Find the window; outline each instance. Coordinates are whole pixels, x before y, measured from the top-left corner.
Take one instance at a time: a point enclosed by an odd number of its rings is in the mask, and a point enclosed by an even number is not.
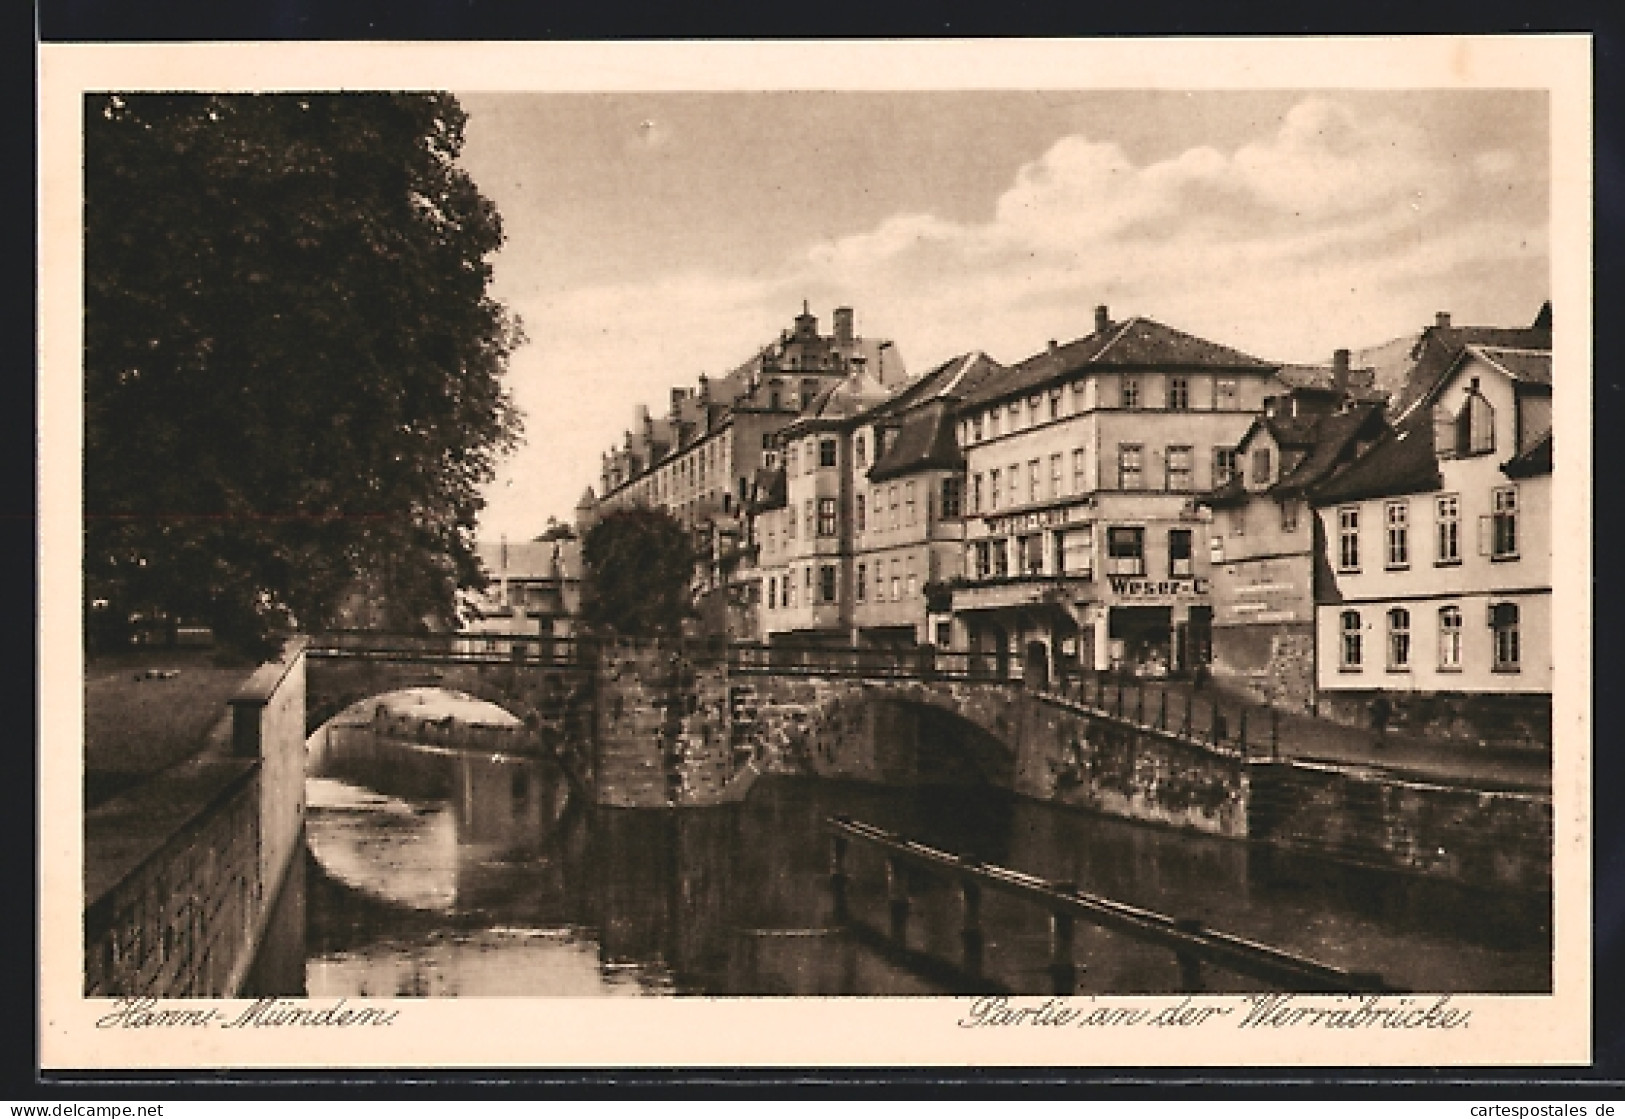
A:
[[[890,578],[891,600],[895,602],[901,600],[900,560],[893,558],[890,564],[891,573]]]
[[[1063,459],[1060,453],[1050,455],[1050,473],[1049,492],[1048,496],[1052,499],[1060,497],[1062,493]]]
[[[934,644],[940,648],[948,648],[951,644],[951,621],[937,621],[935,628]]]
[[[1035,503],[1041,501],[1042,497],[1040,485],[1040,460],[1034,459],[1028,462],[1028,501]]]
[[[979,473],[972,478],[972,483],[970,499],[970,511],[975,514],[981,513],[983,502],[983,475]]]
[[[1455,606],[1446,606],[1439,610],[1439,655],[1438,668],[1443,671],[1459,671],[1462,666],[1462,654],[1463,620],[1461,610]]]
[[[768,581],[768,594],[767,596],[769,609],[777,609],[777,577],[770,577]]]
[[[989,511],[997,511],[1000,503],[1000,480],[1001,472],[997,467],[989,471],[990,495]]]
[[[1454,418],[1454,429],[1447,444],[1440,444],[1458,455],[1473,455],[1493,452],[1495,446],[1494,409],[1478,390],[1478,384],[1475,378],[1461,408]],[[1435,412],[1435,423],[1439,425],[1439,415]]]
[[[1520,670],[1519,609],[1515,603],[1497,603],[1490,606],[1490,622],[1494,638],[1494,653],[1493,670],[1499,672],[1515,672]]]
[[[1408,567],[1408,504],[1404,502],[1388,502],[1385,507],[1386,535],[1386,568],[1391,569],[1400,569]]]
[[[972,564],[971,569],[979,579],[987,579],[991,573],[990,549],[988,541],[979,541],[972,547]]]
[[[1169,576],[1175,578],[1189,577],[1193,575],[1192,531],[1188,529],[1170,529],[1168,538]]]
[[[1057,573],[1077,578],[1087,579],[1092,577],[1093,559],[1093,537],[1092,526],[1085,525],[1056,534],[1057,560]]]
[[[989,433],[990,438],[1000,436],[1001,410],[997,407],[991,408],[988,415]]]
[[[818,534],[823,537],[832,537],[837,535],[837,502],[834,497],[818,499]]]
[[[1288,498],[1281,501],[1280,505],[1281,527],[1282,532],[1287,533],[1296,532],[1299,522],[1299,502],[1295,499]]]
[[[905,485],[905,523],[911,526],[916,523],[916,489],[914,481],[908,481]]]
[[[1347,507],[1338,509],[1339,540],[1338,547],[1338,570],[1346,572],[1357,572],[1360,567],[1359,544],[1359,511],[1357,507]]]
[[[914,565],[914,559],[910,556],[906,561],[905,569],[906,573],[905,589],[907,597],[911,599],[917,596],[917,578]]]
[[[1142,488],[1142,447],[1137,444],[1119,444],[1119,488],[1123,490],[1137,490]]]
[[[1108,529],[1108,557],[1107,575],[1140,576],[1145,574],[1144,555],[1144,528],[1113,527]]]
[[[941,492],[940,515],[942,519],[957,519],[962,515],[963,493],[963,478],[956,476],[947,476],[942,479]]]
[[[836,567],[826,564],[819,567],[820,598],[822,602],[830,603],[835,601],[837,592],[836,583]]]
[[[1086,476],[1086,468],[1087,456],[1084,448],[1077,448],[1072,452],[1073,466],[1073,494],[1080,495],[1087,492]]]
[[[798,472],[798,448],[796,444],[792,443],[787,450],[787,474],[793,476]]]
[[[899,525],[899,497],[897,484],[893,483],[888,488],[889,528],[896,529]]]
[[[786,526],[786,541],[797,539],[797,520],[792,506],[785,510]]]
[[[1172,410],[1189,410],[1189,379],[1184,377],[1170,377],[1167,384],[1167,409]]]
[[[800,407],[804,410],[808,407],[817,394],[818,388],[818,381],[810,378],[801,380],[800,395]]]
[[[810,541],[813,537],[816,529],[815,499],[809,498],[804,501],[804,512],[806,536]]]
[[[1222,377],[1215,382],[1215,408],[1221,410],[1235,410],[1238,406],[1238,384],[1236,380]]]
[[[1392,608],[1387,613],[1388,635],[1388,669],[1392,671],[1408,670],[1410,666],[1410,618],[1409,611],[1403,608]]]
[[[856,601],[860,603],[866,601],[867,587],[867,564],[859,563],[856,567],[855,596]]]
[[[863,433],[856,436],[854,443],[854,453],[856,466],[860,468],[867,465],[866,448],[866,441]]]
[[[1009,573],[1009,561],[1007,543],[1004,539],[997,539],[989,542],[992,565],[992,572],[995,577],[1007,577]]]
[[[1140,383],[1137,378],[1124,376],[1121,382],[1121,406],[1125,409],[1133,410],[1140,408]]]
[[[1214,450],[1214,487],[1217,488],[1230,482],[1236,476],[1237,454],[1235,448],[1217,447]]]
[[[1362,664],[1361,630],[1362,626],[1359,611],[1343,611],[1340,616],[1340,668],[1347,670],[1358,670]]]
[[[1048,394],[1049,406],[1049,417],[1052,421],[1060,417],[1062,397],[1062,390],[1058,387],[1051,389]]]
[[[1041,411],[1043,404],[1043,397],[1035,395],[1028,398],[1027,405],[1028,409],[1027,416],[1028,425],[1037,425],[1041,420]]]
[[[1009,489],[1009,506],[1014,507],[1022,503],[1020,492],[1021,478],[1021,467],[1019,463],[1011,463],[1008,469],[1007,477]]]
[[[1493,505],[1492,558],[1497,559],[1517,558],[1518,552],[1517,493],[1516,487],[1504,487],[1493,490]]]
[[[804,570],[804,578],[806,587],[808,591],[809,602],[811,599],[811,594],[813,586],[813,567],[809,564]]]
[[[1261,488],[1269,486],[1272,480],[1271,474],[1272,458],[1270,447],[1255,449],[1252,454],[1251,480],[1253,485]]]
[[[1436,499],[1436,543],[1437,547],[1436,560],[1437,564],[1456,564],[1461,562],[1460,543],[1460,504],[1458,495],[1447,495]]]
[[[866,511],[867,507],[866,496],[858,493],[855,498],[855,531],[860,532],[866,531]]]
[[[971,435],[973,441],[980,441],[983,436],[983,416],[979,413],[972,417],[971,422]]]
[[[837,445],[835,439],[821,439],[818,444],[819,465],[823,468],[835,467],[837,460]]]
[[[1018,562],[1021,573],[1032,576],[1044,574],[1043,534],[1034,534],[1020,537],[1016,539]]]
[[[793,576],[787,574],[783,583],[783,604],[787,609],[797,606],[797,597],[796,587]]]
[[[1192,448],[1188,446],[1169,446],[1166,451],[1166,488],[1171,491],[1186,492],[1193,490]]]

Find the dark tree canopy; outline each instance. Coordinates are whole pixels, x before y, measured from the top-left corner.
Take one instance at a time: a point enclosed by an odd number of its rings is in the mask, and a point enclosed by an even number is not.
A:
[[[446,94],[190,95],[87,96],[85,126],[85,509],[87,598],[110,601],[113,615],[146,609],[206,620],[228,642],[256,645],[277,613],[289,610],[306,629],[331,624],[359,591],[376,617],[404,626],[453,616],[455,587],[479,580],[471,542],[482,486],[518,437],[518,416],[501,381],[510,351],[521,341],[517,322],[487,294],[490,255],[503,243],[500,216],[457,163],[466,117]]]
[[[587,531],[583,541],[583,619],[594,632],[638,637],[677,636],[692,610],[689,586],[695,562],[692,540],[681,524],[663,510],[636,507],[608,512]]]

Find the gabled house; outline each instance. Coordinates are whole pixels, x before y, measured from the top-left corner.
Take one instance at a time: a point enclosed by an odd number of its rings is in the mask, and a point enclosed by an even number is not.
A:
[[[1396,418],[1389,433],[1311,497],[1327,549],[1327,577],[1317,591],[1317,686],[1321,712],[1350,721],[1361,720],[1380,691],[1400,721],[1437,735],[1498,742],[1550,744],[1553,646],[1551,607],[1552,363],[1550,349],[1468,344]]]

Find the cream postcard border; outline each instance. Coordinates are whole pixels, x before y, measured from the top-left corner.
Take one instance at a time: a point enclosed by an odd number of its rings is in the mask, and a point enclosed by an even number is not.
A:
[[[1585,35],[1428,38],[620,43],[266,43],[40,46],[40,734],[39,751],[40,1055],[45,1068],[903,1065],[983,1066],[1348,1065],[1361,1066],[1583,1064],[1591,1059],[1590,403],[1592,144],[1591,42]],[[286,90],[394,88],[488,90],[871,89],[1322,89],[1513,88],[1549,90],[1551,111],[1552,297],[1555,307],[1557,470],[1554,516],[1555,987],[1552,996],[1456,996],[1450,1005],[1473,1011],[1469,1028],[1449,1031],[1238,1030],[1224,1021],[1195,1030],[959,1028],[971,1000],[961,998],[609,999],[460,999],[383,1001],[402,1012],[392,1026],[359,1032],[318,1029],[144,1031],[94,1028],[112,1001],[82,998],[81,754],[82,731],[81,560],[81,105],[87,90]],[[1161,1006],[1178,999],[1101,997],[1101,1003]]]

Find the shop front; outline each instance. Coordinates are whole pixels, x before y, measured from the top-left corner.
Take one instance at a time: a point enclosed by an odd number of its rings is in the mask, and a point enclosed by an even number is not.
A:
[[[1199,577],[1175,579],[1109,579],[1106,588],[1104,667],[1147,677],[1160,677],[1187,672],[1200,663],[1206,663],[1211,654],[1212,611],[1207,602],[1208,579]]]

